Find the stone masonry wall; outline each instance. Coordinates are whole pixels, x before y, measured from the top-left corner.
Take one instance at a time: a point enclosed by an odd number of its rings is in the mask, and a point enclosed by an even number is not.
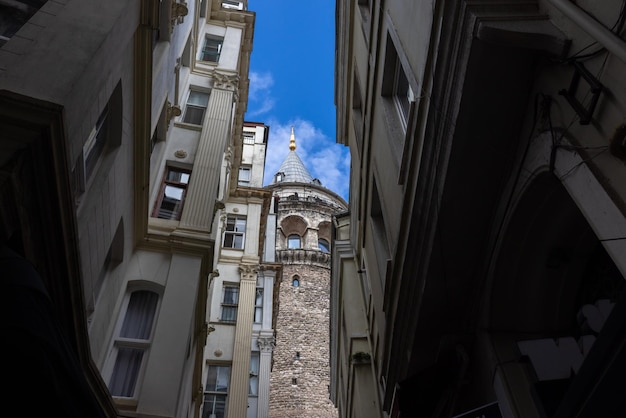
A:
[[[337,411],[329,398],[329,301],[330,269],[318,266],[303,264],[283,265],[283,277],[280,287],[280,302],[276,330],[276,345],[273,358],[274,362],[270,382],[270,417],[301,417],[332,418],[337,417]],[[293,275],[299,276],[299,286],[292,286]]]
[[[331,221],[332,214],[338,212],[340,208],[328,204],[327,200],[311,195],[306,197],[294,195],[280,200],[277,216],[277,260],[283,264],[283,273],[279,291],[278,312],[276,327],[276,343],[273,353],[273,363],[270,381],[270,418],[336,418],[339,414],[329,398],[330,369],[329,364],[329,311],[330,289],[330,254],[321,251],[318,245],[318,238],[323,238],[330,242],[330,236],[325,236],[328,232],[319,228]],[[287,249],[287,234],[292,233],[289,228],[302,235],[301,249]],[[301,218],[307,226],[306,231],[302,231],[302,220],[290,224],[290,216],[292,221],[297,217]],[[299,286],[293,286],[293,276],[298,276]]]

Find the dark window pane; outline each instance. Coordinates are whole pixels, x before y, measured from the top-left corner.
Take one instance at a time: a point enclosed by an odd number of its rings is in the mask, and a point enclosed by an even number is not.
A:
[[[125,348],[123,347],[118,350],[116,361],[111,379],[109,385],[109,390],[113,396],[128,397],[133,396],[144,351],[143,349]]]

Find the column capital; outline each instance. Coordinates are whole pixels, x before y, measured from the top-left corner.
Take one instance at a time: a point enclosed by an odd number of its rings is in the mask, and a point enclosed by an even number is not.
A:
[[[253,265],[249,264],[240,264],[239,269],[239,271],[241,275],[241,279],[244,280],[248,280],[253,281],[256,283],[258,271],[258,265],[256,264]]]
[[[213,88],[235,92],[238,90],[239,76],[237,73],[226,73],[215,70],[212,75],[213,77]]]
[[[275,337],[271,336],[269,337],[259,337],[257,340],[257,345],[259,348],[261,352],[270,353],[272,352],[274,347],[275,347]]]

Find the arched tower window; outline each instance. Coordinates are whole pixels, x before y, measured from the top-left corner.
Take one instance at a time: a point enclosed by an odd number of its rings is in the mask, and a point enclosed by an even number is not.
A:
[[[295,275],[292,279],[292,286],[295,287],[299,287],[300,285],[300,280],[299,276]]]
[[[291,234],[288,238],[288,248],[292,249],[296,249],[301,248],[301,239],[299,235],[295,234]]]
[[[330,251],[330,245],[328,241],[324,239],[319,239],[318,242],[318,247],[322,252],[329,253]]]
[[[286,241],[283,241],[288,249],[294,249],[303,248],[305,241],[303,241],[307,234],[308,226],[307,221],[302,217],[298,215],[289,215],[281,221],[280,226],[283,236]]]

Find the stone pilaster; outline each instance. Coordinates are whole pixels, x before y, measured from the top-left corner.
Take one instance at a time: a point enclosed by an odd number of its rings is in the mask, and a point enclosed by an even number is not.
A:
[[[275,338],[272,336],[260,336],[257,340],[257,344],[260,350],[259,384],[257,418],[267,418],[269,415],[269,385],[271,370],[271,362],[272,354],[275,344]]]
[[[239,268],[241,276],[240,281],[239,298],[232,365],[231,376],[228,400],[228,414],[229,418],[245,418],[247,414],[248,397],[252,332],[255,295],[258,265],[241,264]]]
[[[223,157],[229,141],[229,135],[232,118],[233,103],[237,82],[236,77],[230,77],[215,72],[214,79],[214,84],[209,98],[194,164],[193,170],[187,192],[179,228],[195,230],[208,233],[211,226]]]

